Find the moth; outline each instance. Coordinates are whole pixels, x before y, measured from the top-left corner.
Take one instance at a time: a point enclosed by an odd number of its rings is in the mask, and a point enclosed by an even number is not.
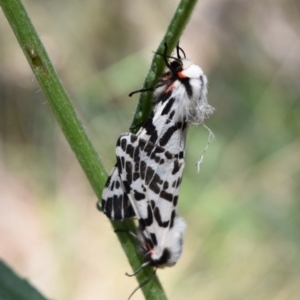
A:
[[[150,115],[136,134],[130,133],[124,133],[119,137],[116,147],[116,154],[117,162],[107,181],[102,194],[102,210],[110,219],[122,221],[135,216],[139,224],[136,236],[141,251],[144,255],[146,262],[141,266],[150,265],[157,267],[173,266],[178,260],[182,252],[183,236],[186,225],[184,221],[177,213],[177,206],[179,190],[183,175],[186,138],[189,125],[203,125],[205,120],[214,111],[207,101],[207,79],[201,68],[186,58],[183,49],[176,45],[177,57],[167,55],[167,44],[162,55],[166,65],[166,70],[156,85],[151,89],[154,93],[152,101],[153,109]]]

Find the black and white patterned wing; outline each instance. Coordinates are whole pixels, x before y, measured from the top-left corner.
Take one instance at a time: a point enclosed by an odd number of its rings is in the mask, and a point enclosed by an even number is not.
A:
[[[102,211],[106,214],[108,218],[118,221],[122,221],[131,217],[134,216],[134,212],[130,203],[127,193],[125,193],[122,181],[121,181],[117,167],[115,166],[112,171],[106,182],[102,195]]]
[[[163,239],[164,229],[172,229],[175,216],[180,184],[184,167],[184,159],[174,155],[165,149],[130,133],[122,134],[117,143],[116,151],[117,159],[117,167],[125,190],[128,196],[135,214],[146,238],[153,239],[157,239],[156,243],[160,244],[159,240]]]

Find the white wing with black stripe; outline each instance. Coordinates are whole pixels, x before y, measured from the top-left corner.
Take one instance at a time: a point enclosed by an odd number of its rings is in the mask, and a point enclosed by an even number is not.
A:
[[[140,229],[142,233],[140,240],[140,247],[143,252],[149,256],[151,264],[160,266],[167,265],[173,265],[178,259],[181,253],[182,245],[182,236],[185,226],[183,220],[177,216],[176,208],[178,200],[179,189],[182,177],[184,166],[184,159],[176,157],[163,148],[130,133],[121,136],[118,141],[116,149],[117,161],[117,166],[126,194],[127,194],[134,212],[139,221]]]

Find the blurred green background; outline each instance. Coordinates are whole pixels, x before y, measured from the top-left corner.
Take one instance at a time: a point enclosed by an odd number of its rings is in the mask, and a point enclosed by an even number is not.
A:
[[[199,2],[181,39],[181,45],[189,58],[202,67],[209,79],[209,101],[217,110],[206,123],[216,138],[210,146],[198,175],[195,163],[207,143],[208,133],[204,128],[191,128],[188,136],[185,173],[180,195],[179,212],[188,223],[183,254],[175,267],[157,271],[169,299],[222,300],[244,299],[267,300],[300,299],[300,134],[300,38],[300,1],[265,1],[211,0]],[[47,298],[65,300],[126,299],[137,285],[135,280],[124,275],[130,268],[106,217],[96,210],[96,197],[58,126],[1,10],[0,16],[0,255],[19,275],[28,278]],[[153,55],[179,2],[170,0],[160,1],[132,0],[106,1],[98,0],[48,1],[26,0],[24,4],[84,125],[108,172],[115,162],[114,147],[120,133],[127,131],[132,119],[138,97],[128,98],[130,92],[141,87]],[[132,299],[143,299],[140,290]]]

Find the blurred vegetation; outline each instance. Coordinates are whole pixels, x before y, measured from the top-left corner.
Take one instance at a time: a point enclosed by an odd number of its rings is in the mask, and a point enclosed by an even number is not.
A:
[[[42,295],[33,288],[30,285],[26,280],[21,279],[13,273],[11,269],[7,266],[0,259],[0,295],[1,299],[14,300],[47,300]]]
[[[208,133],[202,128],[191,128],[188,137],[186,167],[179,202],[179,212],[188,224],[183,255],[175,267],[159,271],[159,275],[170,299],[257,299],[265,300],[300,299],[300,238],[299,234],[300,216],[299,196],[300,188],[300,139],[300,116],[299,4],[295,1],[262,2],[258,1],[215,0],[200,1],[182,37],[181,44],[188,57],[201,66],[209,78],[209,102],[217,109],[206,125],[214,132],[216,138],[209,148],[198,175],[195,164],[207,141]],[[106,218],[95,208],[96,198],[58,126],[2,13],[0,20],[0,174],[1,181],[0,200],[0,257],[24,277],[28,278],[47,298],[64,299],[124,299],[136,285],[136,281],[123,275],[130,269]],[[109,5],[103,1],[65,1],[41,1],[27,0],[25,4],[80,117],[108,171],[113,167],[115,142],[120,133],[128,130],[138,98],[128,98],[127,94],[141,86],[153,55],[177,4],[173,1],[110,1]],[[137,293],[135,299],[142,297]]]

